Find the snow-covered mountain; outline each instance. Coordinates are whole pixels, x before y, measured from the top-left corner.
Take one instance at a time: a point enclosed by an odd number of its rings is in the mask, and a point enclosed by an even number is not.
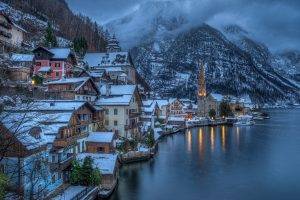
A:
[[[200,60],[207,64],[206,74],[208,87],[209,91],[219,92],[225,94],[229,94],[240,95],[249,94],[254,101],[261,103],[268,102],[289,101],[299,101],[299,86],[293,79],[296,72],[295,66],[287,56],[285,57],[279,54],[273,55],[263,43],[255,41],[252,35],[242,28],[236,25],[228,25],[219,30],[204,23],[190,23],[189,18],[178,6],[170,1],[155,1],[143,4],[130,14],[107,25],[110,29],[116,33],[124,47],[134,45],[131,51],[136,67],[143,77],[145,77],[154,90],[162,95],[172,95],[194,97],[196,88],[198,67],[196,63]],[[131,27],[134,34],[134,42],[123,37],[125,31],[127,38],[131,38]]]

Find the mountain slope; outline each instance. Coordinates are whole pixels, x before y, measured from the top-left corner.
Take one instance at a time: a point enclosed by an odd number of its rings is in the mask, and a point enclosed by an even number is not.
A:
[[[158,1],[144,3],[137,9],[123,18],[110,22],[107,26],[112,31],[116,33],[124,47],[136,46],[131,51],[135,64],[138,70],[146,79],[155,91],[163,96],[171,96],[176,95],[180,97],[186,96],[196,98],[195,94],[198,68],[197,63],[200,60],[207,65],[206,71],[208,90],[225,94],[229,94],[240,95],[249,94],[252,99],[258,103],[273,103],[283,101],[299,101],[299,85],[291,78],[294,78],[292,66],[285,61],[281,55],[275,55],[271,53],[265,45],[253,39],[252,35],[238,26],[234,25],[229,25],[220,31],[204,23],[190,21],[190,16],[177,7],[184,4],[173,3],[172,1]],[[126,38],[124,37],[124,31],[135,34],[126,34]],[[130,41],[132,36],[134,42]]]
[[[71,41],[76,37],[84,36],[88,43],[89,50],[93,51],[97,50],[104,51],[106,44],[105,38],[101,27],[97,24],[87,17],[80,15],[75,15],[69,8],[67,4],[64,0],[28,0],[24,1],[20,0],[0,0],[0,11],[6,13],[10,16],[12,16],[13,20],[24,28],[29,32],[27,39],[29,43],[33,44],[37,44],[41,43],[42,36],[48,21],[54,24],[56,32],[56,35],[60,38],[64,38]]]

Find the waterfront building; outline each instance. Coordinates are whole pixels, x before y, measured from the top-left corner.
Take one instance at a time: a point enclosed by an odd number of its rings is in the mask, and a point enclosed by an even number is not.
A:
[[[45,80],[58,80],[64,77],[72,77],[73,75],[73,68],[77,63],[77,61],[75,55],[71,49],[69,48],[53,48],[49,49],[40,46],[33,50],[35,63],[34,61],[34,67],[33,74],[36,75],[42,76]]]
[[[218,100],[219,102],[219,97],[211,93],[212,94],[207,94],[206,88],[205,73],[205,65],[201,65],[199,74],[198,79],[198,89],[197,93],[198,111],[198,116],[201,117],[209,117],[209,112],[211,109],[215,110],[216,113],[218,113],[219,105]]]
[[[114,132],[90,132],[89,135],[86,140],[86,152],[91,153],[111,153],[115,152],[116,142],[116,136]]]
[[[169,98],[167,109],[167,115],[170,116],[183,116],[184,114],[184,110],[183,112],[184,105],[179,99],[175,98],[171,98],[170,100]]]
[[[167,117],[168,113],[168,107],[169,101],[166,99],[157,99],[155,100],[159,108],[159,112],[158,117],[159,119],[163,119],[165,121]]]
[[[100,94],[98,88],[92,79],[88,77],[79,77],[77,78],[63,78],[59,80],[48,82],[44,84],[47,86],[47,94],[51,97],[56,99],[71,100],[80,100],[92,102],[96,100]]]
[[[109,130],[116,132],[117,135],[125,138],[138,137],[140,132],[139,130],[140,120],[142,101],[136,85],[113,85],[107,84],[101,86],[100,89],[101,96],[95,103],[96,107],[104,108],[105,112],[105,127]]]

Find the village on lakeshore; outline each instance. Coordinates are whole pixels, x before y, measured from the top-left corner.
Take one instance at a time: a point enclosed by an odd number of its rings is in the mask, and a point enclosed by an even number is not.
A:
[[[130,53],[126,51],[122,51],[115,36],[108,36],[106,52],[85,52],[82,56],[71,47],[59,48],[55,47],[37,46],[29,51],[19,51],[24,47],[23,36],[25,30],[16,24],[6,14],[0,14],[0,29],[1,59],[7,67],[5,73],[8,78],[1,86],[0,109],[0,154],[0,171],[7,179],[8,199],[85,199],[108,198],[117,186],[120,166],[127,164],[150,159],[155,155],[160,137],[179,132],[187,128],[199,126],[213,126],[218,125],[243,126],[253,125],[255,120],[262,120],[270,117],[265,113],[259,112],[248,96],[238,97],[226,94],[220,94],[206,89],[205,71],[206,65],[199,60],[196,64],[199,69],[197,91],[191,91],[194,95],[191,99],[161,96],[152,92],[150,87],[139,74],[132,61]]]

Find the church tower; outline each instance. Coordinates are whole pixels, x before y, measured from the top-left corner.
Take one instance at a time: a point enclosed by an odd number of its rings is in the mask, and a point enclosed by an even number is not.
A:
[[[108,43],[106,49],[108,53],[115,52],[120,52],[121,50],[120,45],[119,47],[119,43],[114,34],[112,38],[111,36],[108,40]]]
[[[206,90],[205,73],[205,69],[203,64],[201,64],[199,72],[198,81],[197,101],[198,103],[198,116],[201,117],[206,117],[208,115],[207,104],[207,95]],[[200,63],[199,64],[200,66]]]

